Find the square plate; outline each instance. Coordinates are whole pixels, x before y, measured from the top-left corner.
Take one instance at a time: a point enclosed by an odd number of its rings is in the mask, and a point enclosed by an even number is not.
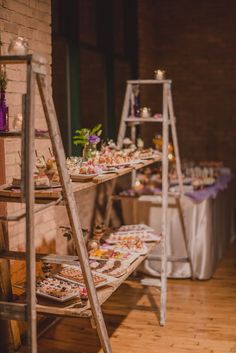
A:
[[[70,265],[63,265],[61,271],[55,274],[55,277],[63,280],[66,281],[85,287],[85,285],[80,266]],[[116,278],[100,273],[98,273],[94,271],[92,271],[93,278],[98,278],[99,282],[96,284],[95,282],[95,288],[99,288],[103,286],[109,285],[116,280]],[[73,279],[73,275],[69,276],[69,274],[67,277],[66,273],[67,271],[69,272],[73,272],[80,277],[81,277],[81,281],[80,279]],[[63,270],[64,268],[64,272],[63,274]]]

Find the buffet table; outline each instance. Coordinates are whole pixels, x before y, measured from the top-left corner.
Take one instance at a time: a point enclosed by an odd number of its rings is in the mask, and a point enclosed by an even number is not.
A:
[[[183,211],[187,235],[193,267],[194,277],[202,280],[211,278],[226,249],[235,238],[232,198],[232,185],[228,181],[208,190],[208,193],[203,191],[196,192],[183,196],[180,200]],[[161,233],[161,212],[159,196],[152,195],[149,195],[138,198],[123,198],[122,203],[124,219],[126,224],[137,222],[148,224],[157,231]],[[185,246],[180,220],[177,208],[173,207],[168,207],[168,221],[167,255],[172,255],[180,257],[187,257]],[[168,276],[175,278],[187,278],[192,276],[189,263],[172,263],[168,262]],[[149,261],[149,266],[156,271],[160,271],[160,262],[156,261]],[[173,196],[168,200],[172,205]],[[154,252],[159,255],[159,249]]]

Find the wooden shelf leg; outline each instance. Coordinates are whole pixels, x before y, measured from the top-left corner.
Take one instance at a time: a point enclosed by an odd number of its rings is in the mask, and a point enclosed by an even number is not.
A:
[[[16,350],[20,347],[21,343],[20,333],[19,328],[17,321],[13,320],[7,322],[7,321],[0,320],[0,352],[7,351],[7,347],[10,346],[15,350]],[[10,274],[10,265],[8,260],[1,259],[0,262],[0,300],[4,301],[4,300],[8,301],[12,299],[12,292]],[[7,228],[4,222],[0,222],[0,251],[8,249],[7,238]]]
[[[78,208],[75,199],[70,179],[66,165],[66,160],[59,127],[55,109],[51,95],[48,94],[48,89],[46,80],[44,75],[36,74],[38,86],[49,131],[56,160],[63,191],[63,195],[65,199],[68,215],[72,229],[72,237],[80,262],[82,272],[85,282],[92,311],[96,324],[97,330],[104,353],[111,353],[112,351],[106,327],[94,284],[90,267],[87,251],[84,240],[82,229],[78,215]]]
[[[167,225],[167,219],[168,197],[168,148],[169,138],[168,115],[168,104],[167,99],[169,84],[164,83],[163,92],[163,127],[162,131],[163,137],[163,151],[162,174],[162,229],[161,252],[161,287],[160,310],[160,325],[164,326],[166,319],[166,312],[167,290],[167,260],[166,247]]]
[[[113,204],[113,200],[112,196],[114,192],[116,185],[117,180],[113,178],[111,187],[109,191],[108,199],[106,207],[104,222],[107,227],[109,227],[109,225],[111,217],[112,208]]]

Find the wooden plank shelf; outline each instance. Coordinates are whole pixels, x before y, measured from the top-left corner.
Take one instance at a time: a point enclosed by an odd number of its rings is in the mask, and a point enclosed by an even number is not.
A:
[[[137,123],[144,123],[148,122],[159,123],[163,123],[163,119],[161,118],[157,118],[151,117],[147,118],[135,117],[129,117],[125,119],[125,122],[130,123],[136,122]],[[169,122],[168,122],[169,124],[171,123]]]
[[[10,302],[1,302],[0,300],[0,319],[6,320],[13,319],[25,321],[27,316],[26,313],[26,304]]]
[[[76,193],[94,187],[99,184],[112,180],[119,177],[130,173],[134,170],[140,169],[150,165],[156,162],[161,162],[161,154],[160,156],[156,156],[148,160],[144,160],[138,164],[134,164],[130,167],[118,169],[116,172],[107,174],[102,174],[95,177],[90,181],[85,182],[73,182],[72,185],[73,192]],[[60,199],[62,195],[61,188],[50,188],[52,189],[39,190],[35,190],[35,199],[36,203],[45,203],[52,202],[52,200],[56,200]],[[12,188],[10,184],[5,184],[0,186],[0,202],[22,202],[20,189],[16,189]]]
[[[48,263],[57,264],[78,264],[79,259],[77,255],[62,255],[52,254],[36,253],[36,260]],[[7,250],[9,251],[1,251],[0,254],[0,258],[3,258],[9,260],[14,260],[25,261],[26,257],[26,253],[22,251],[13,251]]]
[[[40,314],[56,316],[77,317],[90,318],[92,317],[90,304],[89,301],[85,305],[81,304],[81,299],[75,299],[70,301],[66,304],[58,303],[52,304],[52,301],[38,297],[38,303],[36,307],[38,313]],[[117,289],[138,267],[148,256],[148,254],[139,256],[127,269],[127,272],[115,281],[108,285],[97,289],[97,294],[100,306],[117,290]],[[148,243],[149,252],[155,248],[159,244],[158,242]],[[50,254],[47,259],[50,260]],[[74,258],[68,256],[68,258]]]
[[[21,132],[19,131],[0,131],[0,138],[21,138],[22,136]],[[44,131],[39,131],[35,130],[35,138],[38,139],[50,139],[48,131],[42,132]]]
[[[135,84],[133,85],[141,84],[145,85],[146,84],[165,84],[163,83],[171,84],[172,82],[172,80],[168,79],[163,80],[151,79],[141,79],[139,80],[127,80],[127,83],[130,84]]]

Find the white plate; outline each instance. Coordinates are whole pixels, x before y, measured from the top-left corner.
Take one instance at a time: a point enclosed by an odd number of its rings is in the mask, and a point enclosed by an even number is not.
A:
[[[100,268],[92,266],[93,263],[96,263],[99,267],[100,261],[92,260],[90,260],[90,266],[93,272],[102,273],[108,276],[112,276],[117,278],[120,277],[126,273],[129,266],[129,263],[125,262],[126,261],[112,260],[105,260],[104,262],[104,266],[100,267]],[[120,266],[114,268],[114,264],[118,261],[120,262]],[[109,272],[103,272],[105,271],[111,271]]]
[[[55,297],[50,295],[48,295],[39,291],[40,290],[36,290],[36,294],[46,298],[60,302],[64,302],[75,298],[78,297],[80,297],[79,293],[77,294],[71,294],[66,296],[62,298]],[[64,278],[63,279],[64,281]]]
[[[140,156],[140,160],[147,160],[154,159],[157,157],[153,155],[151,156]]]
[[[111,244],[110,248],[114,248],[112,249],[117,250],[121,252],[129,252],[135,254],[139,255],[138,256],[142,255],[146,255],[148,251],[148,249],[145,243],[143,243],[143,247],[140,249],[136,248],[138,249],[131,249],[123,247],[119,247],[120,243],[119,242],[117,243],[113,246]]]
[[[106,259],[99,257],[93,256],[89,256],[89,259],[94,260],[101,261],[108,260],[112,259],[121,261],[121,262],[125,262],[130,265],[133,262],[140,256],[140,254],[129,251],[121,250],[118,251],[125,254],[129,253],[129,256],[125,258],[117,259],[112,258],[108,259]]]
[[[61,298],[59,298],[55,296],[41,292],[39,288],[36,287],[36,294],[46,298],[60,302],[64,302],[72,299],[76,297],[80,297],[80,292],[78,287],[78,290],[74,289],[73,288],[73,292],[70,294],[68,294]],[[17,288],[24,290],[26,289],[26,282],[24,281],[20,282],[18,282],[13,285],[16,289]],[[66,279],[62,278],[60,278],[64,280]],[[78,284],[77,282],[76,284]]]
[[[71,177],[72,181],[83,181],[90,180],[99,175],[97,174],[99,173],[96,173],[92,174],[70,174],[70,179]]]
[[[118,230],[118,232],[127,231],[149,231],[154,232],[154,229],[149,226],[145,224],[132,224],[130,225],[125,225],[121,226]]]
[[[130,161],[128,162],[113,164],[108,164],[105,166],[110,167],[116,167],[114,168],[119,167],[125,167],[123,168],[127,167],[133,163]]]
[[[150,232],[146,232],[146,235],[147,236],[142,236],[142,232],[143,233],[146,231],[129,231],[119,232],[119,231],[114,233],[114,238],[109,239],[105,239],[108,244],[114,244],[119,242],[123,237],[128,236],[138,236],[140,239],[141,240],[145,242],[157,242],[161,240],[161,237],[158,235]],[[116,237],[117,234],[117,239]]]
[[[140,159],[137,159],[131,160],[130,164],[132,165],[135,164],[139,164],[144,162],[139,158]]]

